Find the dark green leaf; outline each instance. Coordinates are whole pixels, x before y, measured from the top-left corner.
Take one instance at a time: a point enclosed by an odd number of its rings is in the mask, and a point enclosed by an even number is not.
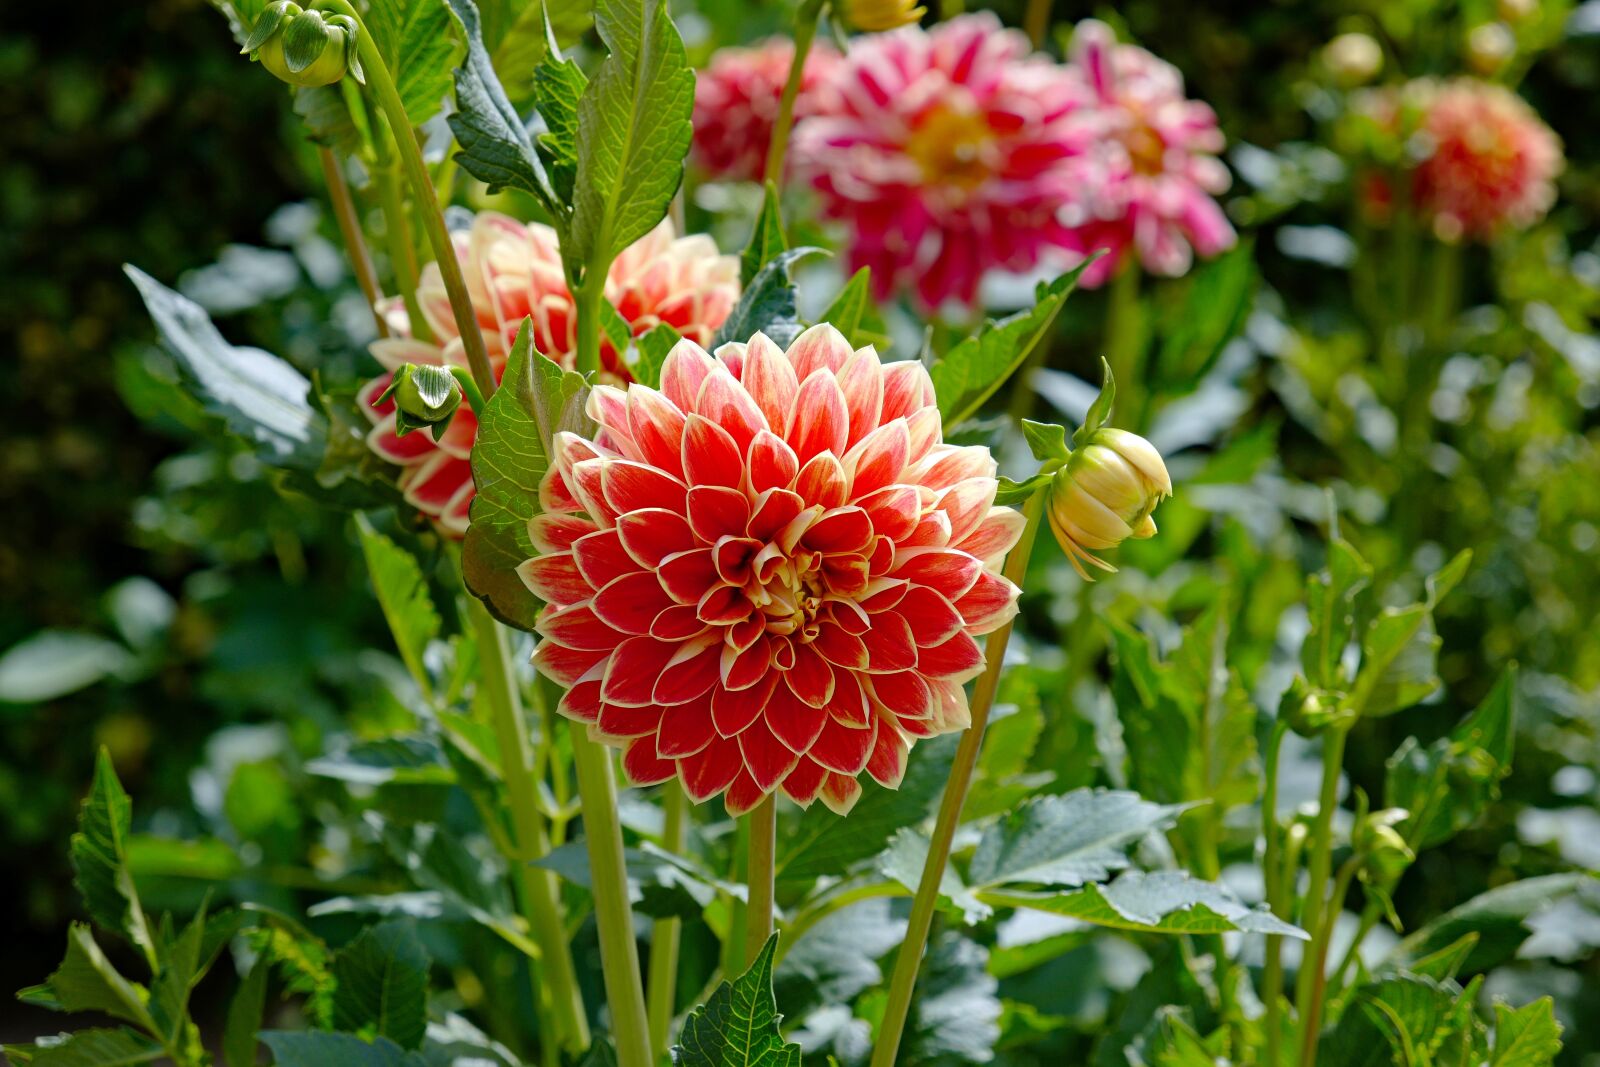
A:
[[[1157,357],[1156,368],[1161,380],[1180,389],[1191,388],[1202,380],[1220,355],[1227,342],[1237,335],[1245,320],[1256,290],[1257,274],[1253,258],[1253,241],[1246,239],[1228,253],[1192,272],[1186,297],[1163,341]]]
[[[536,146],[546,164],[555,191],[565,205],[572,203],[577,170],[578,106],[588,81],[577,63],[562,57],[552,43],[534,73],[534,95],[538,111],[546,126],[546,132],[538,137]],[[539,6],[537,0],[529,6],[530,11]]]
[[[157,1027],[157,1033],[169,1047],[198,1043],[198,1035],[188,1017],[189,996],[193,986],[201,974],[202,952],[206,926],[206,916],[203,908],[186,926],[182,932],[161,954],[162,964],[151,987],[149,1009]]]
[[[297,89],[294,94],[294,110],[301,118],[312,141],[330,149],[343,158],[361,151],[363,144],[361,132],[352,117],[345,97],[336,85]]]
[[[97,757],[95,774],[91,790],[80,807],[79,830],[70,839],[70,852],[77,885],[90,917],[104,929],[123,935],[146,952],[148,959],[154,957],[154,942],[127,868],[125,847],[131,816],[131,801],[119,782],[107,750],[103,746]]]
[[[227,1067],[254,1067],[257,1059],[257,1032],[261,1029],[270,967],[267,959],[258,959],[240,985],[229,1005],[222,1043],[223,1060]]]
[[[907,922],[893,915],[894,902],[880,898],[861,901],[833,911],[810,927],[796,940],[774,970],[774,994],[792,1016],[802,1018],[811,1011],[831,1005],[848,1003],[861,993],[879,984],[884,976],[878,960],[903,941]]]
[[[165,1056],[165,1050],[148,1038],[126,1028],[112,1029],[86,1029],[48,1039],[42,1039],[31,1045],[8,1045],[3,1047],[4,1054],[15,1064],[33,1067],[122,1067],[153,1062]]]
[[[424,662],[427,646],[438,636],[441,622],[432,601],[422,569],[410,553],[373,528],[367,516],[357,513],[356,523],[373,588],[402,660],[425,696],[431,694],[432,686]]]
[[[673,1049],[673,1063],[680,1067],[800,1067],[801,1046],[785,1042],[780,1034],[778,1009],[772,990],[773,958],[778,938],[770,937],[748,971],[738,979],[723,982],[704,1005],[691,1011],[685,1019],[677,1047]]]
[[[1600,886],[1600,881],[1590,874],[1571,872],[1525,879],[1492,889],[1438,917],[1401,940],[1385,964],[1400,968],[1433,954],[1469,933],[1477,933],[1481,939],[1462,966],[1463,974],[1481,973],[1511,958],[1531,933],[1527,920],[1586,886]]]
[[[970,864],[966,880],[979,888],[1018,883],[1074,887],[1103,880],[1128,866],[1125,851],[1150,833],[1170,827],[1184,808],[1151,803],[1131,792],[1082,789],[1063,795],[1041,797],[1027,801],[985,830]]]
[[[146,993],[141,986],[123,977],[103,954],[88,925],[73,922],[69,928],[66,953],[61,964],[43,985],[24,990],[19,995],[20,1000],[33,1005],[66,1012],[98,1011],[135,1024],[152,1033],[157,1029],[146,1003]]]
[[[1356,608],[1372,577],[1372,569],[1347,541],[1336,539],[1329,545],[1327,563],[1323,571],[1308,579],[1306,593],[1310,626],[1302,646],[1300,660],[1307,679],[1318,688],[1326,690],[1343,687],[1340,662],[1353,633]]]
[[[429,958],[409,921],[392,921],[367,928],[357,938],[338,952],[332,965],[336,984],[333,1005],[335,1028],[384,1037],[407,1049],[420,1048],[426,1028]]]
[[[1502,1003],[1495,1004],[1495,1032],[1490,1067],[1548,1067],[1562,1048],[1562,1025],[1555,1020],[1553,1002],[1550,997],[1543,997],[1520,1008],[1514,1008]]]
[[[275,966],[287,994],[304,996],[307,1013],[317,1026],[324,1028],[331,1026],[334,979],[328,964],[328,952],[325,944],[293,918],[278,912],[255,906],[250,909],[260,918],[259,924],[246,933],[250,943],[262,960]]]
[[[1089,444],[1095,433],[1105,425],[1110,418],[1114,406],[1116,390],[1115,380],[1108,361],[1102,357],[1102,386],[1086,412],[1084,420],[1073,436],[1073,447],[1081,448]]]
[[[718,331],[713,342],[713,349],[727,342],[745,342],[757,332],[763,332],[780,347],[787,348],[802,331],[803,327],[798,318],[795,289],[790,276],[792,265],[800,259],[823,251],[813,247],[799,247],[781,252],[764,265],[745,289],[740,300]]]
[[[335,738],[328,753],[307,762],[304,769],[311,774],[362,786],[450,784],[456,776],[446,762],[438,744],[431,739],[419,736],[385,738],[349,743]]]
[[[741,281],[746,286],[751,285],[763,266],[788,248],[784,232],[777,189],[773,183],[769,182],[765,185],[762,207],[756,219],[750,239],[741,256]]]
[[[264,1031],[259,1035],[272,1053],[276,1067],[404,1067],[430,1067],[429,1061],[420,1053],[409,1052],[392,1041],[381,1037],[370,1043],[355,1035],[344,1033],[285,1031]]]
[[[860,348],[870,344],[876,345],[881,353],[889,341],[872,300],[870,267],[860,267],[817,321],[831,324],[843,334],[853,347]]]
[[[1197,880],[1182,871],[1139,872],[1130,870],[1106,886],[1091,884],[1075,891],[1062,893],[1034,893],[1011,890],[982,890],[977,898],[994,907],[1030,908],[1111,928],[1145,932],[1202,934],[1239,931],[1277,934],[1305,939],[1307,935],[1264,910],[1251,910],[1220,885]]]
[[[661,369],[667,356],[682,338],[673,327],[665,323],[659,323],[637,339],[635,349],[638,359],[627,368],[637,383],[653,388],[659,387]]]
[[[1335,1029],[1323,1038],[1319,1060],[1331,1067],[1384,1067],[1394,1063],[1416,1062],[1417,1053],[1430,1051],[1471,1021],[1470,1002],[1462,1012],[1463,995],[1459,986],[1409,974],[1386,978],[1357,989]]]
[[[421,125],[437,113],[451,85],[451,71],[459,46],[450,32],[450,14],[443,0],[370,0],[364,20],[394,79],[408,118],[413,126]]]
[[[253,443],[264,463],[314,471],[323,461],[327,422],[310,402],[310,382],[291,365],[260,349],[233,346],[226,342],[200,307],[129,264],[123,268],[138,289],[157,328],[163,345],[176,362],[185,382],[209,414],[223,421],[230,430]]]
[[[1000,1035],[1001,1003],[997,997],[998,981],[987,972],[988,951],[969,939],[948,931],[933,940],[921,967],[899,1060],[900,1064],[954,1067],[989,1061]]]

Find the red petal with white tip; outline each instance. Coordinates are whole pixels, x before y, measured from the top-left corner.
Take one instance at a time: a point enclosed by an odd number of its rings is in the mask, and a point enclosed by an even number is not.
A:
[[[605,702],[640,707],[651,704],[654,684],[678,647],[647,637],[636,637],[623,642],[610,656],[601,693]]]
[[[679,776],[687,795],[698,804],[720,794],[739,774],[743,766],[739,747],[734,740],[715,739],[697,754],[679,759]]]
[[[920,649],[918,659],[918,668],[931,678],[948,678],[965,681],[981,672],[984,662],[982,651],[975,640],[965,632],[956,634],[941,644]]]
[[[636,786],[649,786],[672,779],[677,772],[677,765],[673,760],[658,758],[652,738],[642,737],[629,745],[622,760],[622,767],[629,782]]]
[[[604,460],[602,485],[607,504],[618,514],[649,508],[663,508],[681,514],[685,513],[687,488],[682,482],[658,469],[644,464],[626,460]]]
[[[782,792],[801,807],[808,807],[816,798],[828,776],[827,770],[810,758],[802,758],[794,769],[781,783]]]
[[[984,571],[972,589],[955,602],[954,607],[962,616],[968,632],[976,636],[992,632],[1015,616],[1020,590],[1008,580],[994,572]]]
[[[549,640],[538,643],[533,658],[533,665],[553,681],[565,686],[574,686],[592,667],[606,659],[607,653],[590,650],[573,650]]]
[[[898,730],[885,723],[880,722],[873,750],[869,756],[865,769],[872,778],[888,789],[898,789],[905,773],[908,752],[906,743]]]
[[[690,485],[697,486],[717,485],[737,489],[742,485],[745,464],[739,448],[731,435],[721,427],[696,413],[689,416],[681,441],[681,465]]]
[[[680,759],[702,751],[717,737],[711,713],[711,699],[708,695],[666,709],[656,739],[656,754],[663,759]]]
[[[781,742],[794,753],[804,754],[818,738],[829,718],[824,708],[812,705],[800,699],[785,686],[779,685],[774,691],[763,718],[766,725]]]
[[[641,635],[652,632],[655,621],[672,603],[655,576],[647,572],[637,572],[613,580],[596,593],[590,603],[596,615],[608,625],[627,634]]]
[[[705,543],[714,545],[723,535],[743,536],[749,524],[751,508],[749,501],[742,492],[730,488],[713,486],[694,486],[688,494],[688,520],[692,530]]]
[[[616,529],[621,546],[638,565],[650,569],[656,569],[666,556],[696,548],[700,545],[684,515],[666,509],[650,508],[623,514],[618,517]]]
[[[941,548],[914,549],[899,553],[891,575],[915,584],[928,586],[952,602],[965,594],[975,583],[983,568],[978,559],[964,552]]]
[[[746,769],[763,793],[771,791],[798,763],[800,755],[789,748],[777,737],[762,718],[758,718],[745,730],[739,734],[737,739]]]
[[[749,475],[751,492],[759,494],[769,489],[788,489],[794,484],[799,468],[799,462],[794,452],[784,440],[769,430],[763,430],[754,437],[749,449]]]
[[[533,558],[519,565],[517,571],[525,584],[535,596],[546,603],[563,606],[587,599],[593,595],[593,589],[579,571],[571,552]]]
[[[706,593],[719,582],[713,561],[711,549],[701,548],[675,554],[664,559],[658,573],[661,585],[675,601],[685,604],[697,604]]]
[[[848,415],[843,396],[836,379],[826,371],[816,371],[802,381],[785,435],[787,441],[802,464],[821,452],[828,451],[838,456],[845,454],[849,428]]]
[[[854,776],[862,771],[876,746],[878,723],[875,717],[863,728],[853,728],[833,719],[829,720],[808,753],[809,757],[834,772]]]

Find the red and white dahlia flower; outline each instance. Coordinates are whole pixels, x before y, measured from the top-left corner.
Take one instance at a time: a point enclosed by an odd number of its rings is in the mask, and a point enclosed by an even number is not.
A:
[[[568,689],[559,709],[602,741],[624,748],[623,767],[636,785],[677,778],[696,802],[721,794],[731,814],[746,812],[777,789],[803,805],[819,798],[840,813],[854,805],[862,771],[889,788],[898,787],[914,740],[965,728],[971,720],[963,684],[981,671],[984,657],[976,640],[1013,617],[1018,591],[998,570],[1024,525],[1020,513],[995,505],[995,463],[986,448],[945,445],[931,379],[918,361],[882,364],[872,347],[855,351],[838,331],[826,324],[810,328],[785,352],[761,333],[710,355],[692,340],[677,345],[663,365],[660,388],[598,386],[587,407],[600,428],[593,440],[559,434],[531,532],[539,553],[518,571],[544,603],[534,664]]]
[[[403,468],[398,482],[408,503],[433,519],[440,531],[459,538],[467,529],[469,505],[474,494],[469,457],[478,426],[474,413],[463,404],[438,443],[426,432],[396,435],[394,401],[379,402],[397,368],[406,363],[468,366],[437,263],[429,263],[422,273],[416,298],[435,341],[413,339],[402,300],[386,300],[382,310],[394,336],[373,342],[369,349],[386,371],[361,389],[360,402],[374,424],[366,440],[375,453]],[[503,373],[507,355],[524,318],[531,318],[532,344],[540,354],[571,368],[576,350],[574,304],[564,276],[556,235],[547,225],[520,223],[503,215],[487,212],[477,215],[470,229],[452,235],[496,379]],[[671,221],[665,221],[617,256],[608,275],[605,293],[637,337],[663,321],[688,338],[705,343],[725,320],[740,296],[738,258],[720,254],[708,236],[676,237]],[[615,380],[628,380],[621,358],[607,340],[602,347],[603,373]]]
[[[1101,285],[1132,254],[1153,274],[1176,276],[1188,271],[1195,251],[1208,258],[1233,246],[1236,234],[1213,197],[1231,184],[1228,172],[1216,155],[1225,145],[1215,114],[1206,103],[1187,99],[1180,71],[1138,46],[1117,44],[1112,30],[1100,21],[1086,20],[1078,24],[1072,40],[1071,58],[1092,91],[1099,130],[1094,149],[1094,163],[1083,196],[1084,217],[1076,228],[1083,251],[1111,250],[1084,273],[1083,285]]]
[[[994,14],[982,13],[958,17],[927,30],[913,26],[855,41],[819,111],[796,128],[793,149],[796,167],[821,195],[827,216],[849,223],[851,269],[870,265],[880,298],[897,289],[910,289],[924,307],[936,308],[950,300],[973,304],[983,275],[992,270],[1029,272],[1054,250],[1082,250],[1077,237],[1063,222],[1067,207],[1081,196],[1085,180],[1079,161],[1094,133],[1086,87],[1074,71],[1033,52],[1024,34],[1003,28]]]
[[[792,65],[795,44],[787,38],[772,38],[749,47],[721,49],[714,54],[708,66],[697,73],[693,122],[693,147],[696,160],[714,178],[731,181],[759,181],[763,175],[772,132],[780,107],[780,99]],[[820,41],[809,50],[794,113],[797,125],[816,112],[841,60],[836,50]]]

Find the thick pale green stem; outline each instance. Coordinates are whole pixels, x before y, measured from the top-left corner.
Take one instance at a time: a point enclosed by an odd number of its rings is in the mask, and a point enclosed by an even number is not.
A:
[[[381,296],[373,263],[364,239],[355,203],[338,160],[328,148],[319,146],[318,155],[336,220],[357,282],[372,313],[377,334],[380,338],[389,336],[388,326],[378,307]]]
[[[659,1063],[669,1052],[670,1026],[675,1010],[677,973],[682,927],[681,919],[664,917],[653,924],[647,979],[647,1007],[651,1048]],[[675,778],[663,786],[664,833],[663,846],[669,853],[682,853],[689,808],[688,798]]]
[[[752,964],[772,933],[775,884],[776,805],[774,796],[769,795],[746,816],[750,828],[746,870],[748,901],[746,913],[745,965]]]
[[[1323,919],[1307,951],[1313,976],[1310,999],[1301,1011],[1302,1033],[1301,1067],[1315,1067],[1318,1048],[1318,1040],[1327,985],[1326,972],[1327,957],[1334,927],[1340,914],[1351,883],[1360,866],[1360,859],[1354,856],[1342,865],[1336,877],[1333,892]]]
[[[803,80],[805,63],[825,5],[823,0],[806,0],[797,13],[794,37],[794,51],[788,76],[780,98],[779,109],[772,130],[765,164],[763,181],[781,189],[787,146],[793,124],[795,106]]]
[[[516,849],[510,857],[523,909],[541,954],[539,969],[543,987],[535,989],[535,1000],[546,1004],[560,1045],[572,1053],[583,1052],[590,1043],[589,1027],[562,918],[556,874],[530,865],[549,850],[548,834],[537,801],[529,734],[504,632],[475,597],[467,596],[468,611],[477,641],[485,696],[491,710],[512,819]]]
[[[375,142],[384,146],[375,165],[373,178],[378,190],[385,221],[385,235],[395,286],[399,291],[406,309],[413,337],[426,341],[434,340],[433,329],[422,312],[418,296],[419,280],[409,225],[405,211],[398,172],[387,150],[389,139],[380,127],[375,136]]]
[[[987,721],[997,692],[1006,651],[1013,624],[1008,623],[987,637],[985,668],[976,684],[971,703],[971,725],[961,737],[930,841],[928,854],[911,908],[909,928],[897,956],[881,1026],[870,1067],[893,1067],[906,1022],[921,959],[929,934],[951,848],[979,754]],[[1021,537],[1006,559],[1004,577],[1021,587],[1046,500],[1045,493],[1036,493],[1023,507],[1026,520]]]
[[[620,1067],[651,1067],[653,1060],[630,902],[622,836],[617,809],[617,792],[611,753],[588,737],[581,726],[575,726],[570,732],[582,806],[585,838],[589,859],[605,989],[611,1014],[613,1035]]]
[[[1310,834],[1309,880],[1300,925],[1312,936],[1314,945],[1324,922],[1327,890],[1331,867],[1333,814],[1337,804],[1337,790],[1348,727],[1334,725],[1323,737],[1322,779],[1318,812]],[[1296,1009],[1301,1022],[1303,1049],[1309,1046],[1314,1057],[1316,1033],[1312,1025],[1312,1002],[1321,984],[1318,980],[1319,964],[1309,947],[1303,956],[1296,983]],[[1311,1067],[1308,1061],[1300,1067]]]
[[[1274,724],[1264,756],[1265,782],[1262,801],[1263,875],[1268,908],[1280,919],[1288,919],[1288,904],[1283,898],[1283,888],[1287,883],[1286,873],[1280,870],[1280,836],[1276,813],[1279,759],[1282,742],[1288,725],[1280,720]],[[1283,986],[1282,939],[1280,935],[1268,935],[1265,944],[1265,962],[1262,987],[1265,1009],[1266,1067],[1278,1067],[1281,1041],[1281,1006]]]
[[[586,377],[597,373],[600,367],[600,302],[603,298],[604,279],[609,270],[609,261],[602,261],[590,266],[585,273],[583,283],[577,287],[574,296],[576,323],[576,346],[575,369]]]
[[[1143,429],[1142,421],[1146,395],[1143,379],[1143,356],[1146,345],[1139,298],[1140,274],[1138,263],[1131,258],[1114,273],[1108,288],[1108,301],[1104,334],[1105,356],[1116,380],[1118,407],[1130,421],[1129,428],[1136,431]]]

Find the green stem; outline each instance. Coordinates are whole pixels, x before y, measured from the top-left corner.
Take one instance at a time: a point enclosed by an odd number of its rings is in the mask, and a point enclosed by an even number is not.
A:
[[[609,751],[588,737],[583,727],[575,725],[570,732],[584,819],[584,833],[589,859],[605,989],[612,1019],[612,1031],[620,1067],[650,1067],[654,1062],[650,1050],[649,1029],[635,939],[612,759]]]
[[[372,259],[363,237],[361,225],[353,198],[338,160],[328,148],[319,146],[318,155],[337,224],[351,264],[353,273],[372,314],[377,335],[381,338],[389,336],[388,325],[378,307],[381,295]]]
[[[510,857],[522,905],[540,953],[540,972],[544,981],[535,990],[535,1002],[547,1001],[561,1046],[572,1052],[582,1052],[591,1043],[588,1024],[561,913],[556,874],[530,865],[549,850],[548,834],[538,807],[529,733],[510,657],[505,631],[493,620],[477,597],[467,596],[468,616],[475,632],[485,696],[491,710],[512,819],[516,850]]]
[[[1048,31],[1052,4],[1050,0],[1028,0],[1024,20],[1024,28],[1035,49],[1040,49],[1043,45]]]
[[[658,1062],[668,1055],[670,1025],[675,1013],[676,979],[683,922],[675,917],[656,920],[653,927],[647,978],[647,1008],[651,1048]],[[689,805],[687,797],[677,779],[668,781],[663,788],[664,828],[662,845],[668,851],[675,854],[683,852]]]
[[[805,0],[796,15],[793,56],[785,85],[780,98],[779,109],[772,130],[764,170],[763,181],[781,189],[787,145],[792,129],[796,102],[803,82],[806,60],[817,30],[826,0]]]
[[[482,419],[486,412],[486,400],[469,372],[457,366],[452,366],[448,369],[462,390],[463,395],[474,414]]]
[[[1340,914],[1351,883],[1361,864],[1360,858],[1352,855],[1341,867],[1336,877],[1333,892],[1322,921],[1307,952],[1313,977],[1310,999],[1300,1012],[1302,1027],[1301,1067],[1315,1067],[1318,1048],[1318,1040],[1326,990],[1326,963],[1333,930]]]
[[[401,295],[410,323],[412,336],[423,341],[434,341],[433,331],[422,311],[418,296],[419,276],[397,171],[385,147],[375,165],[374,175],[385,220],[385,236],[395,284]],[[388,136],[380,130],[376,136],[375,143],[388,146]]]
[[[992,633],[987,640],[984,671],[976,683],[971,704],[971,724],[961,737],[936,820],[922,874],[912,904],[908,932],[899,949],[871,1067],[893,1067],[905,1027],[922,954],[927,941],[951,847],[978,758],[986,725],[998,688],[1005,653],[1015,620]],[[1047,496],[1037,492],[1024,506],[1025,524],[1022,534],[1006,560],[1003,575],[1015,585],[1022,585]]]
[[[609,261],[597,256],[585,271],[583,280],[574,293],[574,309],[576,317],[576,370],[587,377],[596,374],[600,367],[600,302],[603,298],[605,278],[609,270]]]
[[[1283,899],[1284,873],[1280,869],[1280,836],[1276,813],[1281,745],[1288,728],[1287,723],[1280,719],[1274,724],[1264,755],[1264,785],[1262,803],[1263,873],[1267,904],[1272,913],[1281,919],[1287,919],[1288,905]],[[1279,1067],[1281,1036],[1281,1006],[1283,989],[1282,936],[1268,935],[1265,942],[1265,961],[1262,989],[1265,1006],[1266,1067]]]
[[[349,0],[320,0],[318,7],[335,9],[357,21],[357,47],[365,76],[389,122],[403,170],[411,187],[413,207],[421,221],[435,256],[473,375],[485,397],[493,394],[497,384],[458,261],[417,138],[392,77],[373,38]]]
[[[1130,257],[1112,277],[1108,290],[1104,344],[1105,354],[1116,381],[1118,405],[1129,428],[1136,431],[1142,429],[1142,407],[1144,400],[1142,365],[1145,343],[1139,298],[1140,274],[1137,262]]]
[[[1369,898],[1361,913],[1358,928],[1355,935],[1331,978],[1331,986],[1336,993],[1344,988],[1347,973],[1358,957],[1360,948],[1366,937],[1374,927],[1381,913],[1381,907],[1369,893]]]
[[[752,964],[772,934],[775,881],[776,802],[773,795],[769,795],[746,816],[750,829],[745,879],[748,892],[746,915],[745,965]]]
[[[1310,857],[1308,863],[1308,885],[1302,912],[1301,927],[1311,934],[1314,943],[1324,919],[1327,888],[1331,868],[1333,815],[1337,802],[1337,788],[1348,730],[1348,726],[1333,726],[1324,736],[1321,785],[1318,812],[1310,833]],[[1318,969],[1311,951],[1306,951],[1296,980],[1296,1008],[1302,1027],[1302,1044],[1315,1048],[1316,1031],[1309,1025],[1311,1002],[1318,984],[1316,977]],[[1311,1067],[1306,1062],[1300,1067]]]

